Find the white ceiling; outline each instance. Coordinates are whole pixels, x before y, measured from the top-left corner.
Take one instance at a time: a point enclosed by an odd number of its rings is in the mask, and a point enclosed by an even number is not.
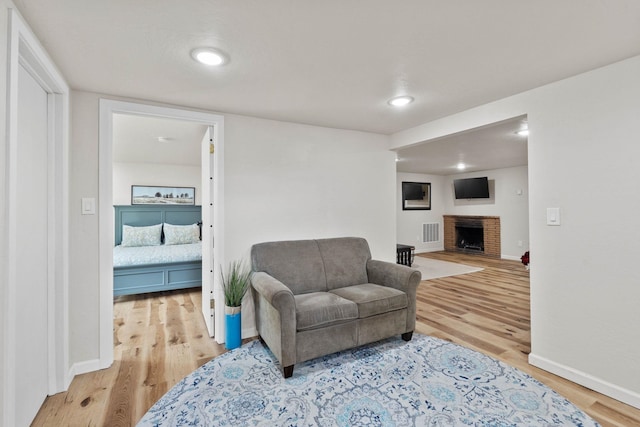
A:
[[[99,2],[83,0],[13,0],[73,89],[77,89],[217,111],[331,127],[390,134],[445,116],[640,54],[640,0],[545,0],[527,1],[499,0],[468,1],[414,0],[332,0],[322,1],[300,0],[183,0],[112,0]],[[190,50],[202,46],[213,46],[227,52],[231,62],[218,70],[203,66],[190,59]],[[415,97],[414,103],[400,110],[387,105],[388,98],[405,93]]]
[[[520,130],[529,128],[525,117],[520,117],[465,132],[463,132],[403,149],[397,151],[397,160],[396,167],[399,172],[426,173],[440,175],[447,175],[527,165],[528,161],[527,151],[528,137],[516,134]],[[457,168],[458,163],[464,163],[466,167],[463,171]]]
[[[201,143],[206,132],[207,126],[190,122],[161,118],[119,114],[113,114],[113,162],[120,162],[170,164],[177,165],[200,166],[201,162]],[[162,142],[159,138],[163,138]]]

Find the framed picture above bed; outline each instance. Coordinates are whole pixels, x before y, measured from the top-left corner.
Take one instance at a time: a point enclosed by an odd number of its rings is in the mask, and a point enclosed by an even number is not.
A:
[[[177,187],[151,186],[131,185],[131,205],[161,204],[186,205],[195,205],[195,187]]]

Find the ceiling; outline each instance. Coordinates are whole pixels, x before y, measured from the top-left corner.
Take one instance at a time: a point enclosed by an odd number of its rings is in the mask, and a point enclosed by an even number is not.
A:
[[[640,0],[539,0],[532,2],[505,0],[464,1],[416,0],[321,1],[301,0],[253,0],[235,1],[213,0],[113,0],[98,2],[82,0],[13,0],[73,89],[89,91],[209,110],[337,128],[389,134],[640,54]],[[190,51],[203,45],[222,49],[231,60],[221,68],[208,68],[191,60]],[[391,108],[386,101],[401,93],[415,97],[415,102],[403,108]]]
[[[120,114],[113,114],[113,162],[122,162],[164,164],[195,166],[201,166],[201,143],[208,126],[190,122],[162,118]]]
[[[525,117],[519,117],[498,123],[430,141],[397,151],[397,160],[396,167],[398,172],[424,173],[440,175],[447,175],[528,165],[527,145],[528,137],[516,134],[520,130],[529,128]],[[456,167],[460,163],[464,163],[465,168],[461,170]]]

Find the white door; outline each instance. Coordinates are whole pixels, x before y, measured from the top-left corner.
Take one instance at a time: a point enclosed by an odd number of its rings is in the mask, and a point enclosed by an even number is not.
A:
[[[48,197],[55,197],[48,190],[48,94],[32,76],[20,64],[18,76],[17,176],[16,213],[16,313],[15,379],[16,425],[29,425],[37,413],[47,394],[49,374],[48,369],[48,280],[49,274],[48,231]]]
[[[202,161],[201,165],[202,177],[202,240],[202,311],[210,337],[214,337],[215,326],[214,328],[215,317],[213,304],[214,302],[215,261],[214,263],[214,218],[213,214],[214,210],[214,184],[213,180],[214,174],[214,156],[215,154],[213,137],[214,133],[214,129],[209,127],[203,138],[201,146],[202,152]]]

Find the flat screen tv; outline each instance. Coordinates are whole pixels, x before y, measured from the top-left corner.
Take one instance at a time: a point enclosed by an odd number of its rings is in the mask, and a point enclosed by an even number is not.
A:
[[[490,197],[489,192],[488,177],[478,177],[474,178],[458,179],[454,180],[454,191],[456,199],[465,199],[488,198]]]

